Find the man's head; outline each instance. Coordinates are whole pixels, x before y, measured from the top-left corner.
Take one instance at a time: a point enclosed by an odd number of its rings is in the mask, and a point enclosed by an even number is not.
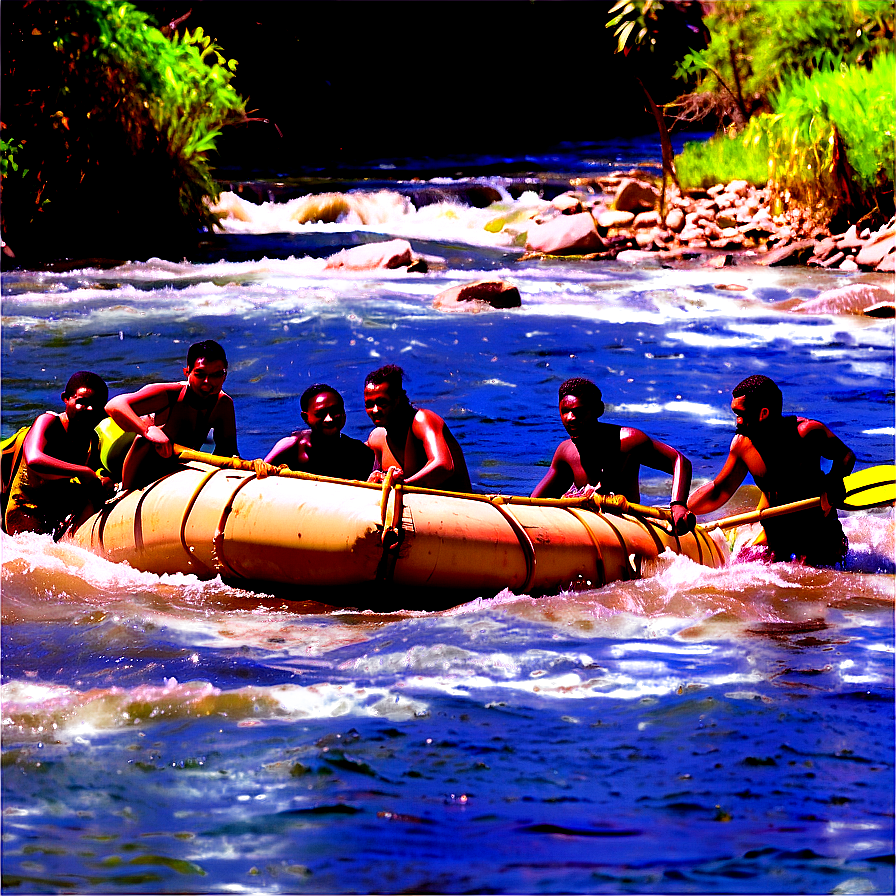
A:
[[[749,436],[751,432],[755,432],[755,426],[769,420],[775,420],[781,417],[783,402],[781,390],[769,377],[762,375],[753,375],[740,382],[732,391],[733,398],[731,408],[736,417],[736,433]]]
[[[223,348],[216,342],[212,340],[207,340],[193,344],[188,351],[187,364],[183,371],[193,392],[206,399],[216,398],[220,392],[227,374],[227,359]]]
[[[559,405],[561,420],[570,437],[575,439],[594,424],[603,413],[605,409],[600,390],[591,380],[576,377],[567,380],[559,387]]]
[[[387,426],[394,413],[412,407],[403,386],[404,373],[401,367],[389,364],[369,373],[365,380],[364,394],[366,411],[372,422],[377,426]]]
[[[87,429],[94,428],[105,416],[104,406],[108,402],[109,394],[108,386],[103,379],[96,374],[88,371],[78,371],[70,377],[61,396],[66,408],[65,414],[69,421]]]
[[[343,399],[336,389],[326,384],[318,384],[311,385],[302,395],[300,401],[301,412],[304,420],[309,426],[313,433],[327,437],[333,437],[338,436],[345,424],[346,418]]]

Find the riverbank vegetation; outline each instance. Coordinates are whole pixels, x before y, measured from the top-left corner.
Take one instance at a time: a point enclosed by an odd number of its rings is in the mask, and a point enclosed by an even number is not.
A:
[[[244,102],[230,85],[235,66],[202,30],[163,33],[148,15],[127,2],[83,0],[76,2],[12,4],[4,8],[3,108],[2,119],[2,231],[18,259],[107,255],[146,256],[188,242],[216,223],[208,204],[219,194],[208,159],[223,128],[246,120]]]
[[[893,214],[894,136],[896,129],[896,57],[893,53],[894,7],[887,0],[715,0],[704,20],[710,35],[707,47],[683,52],[676,75],[687,82],[690,90],[663,107],[666,118],[680,125],[710,120],[720,132],[708,142],[689,142],[675,160],[676,173],[683,189],[705,188],[716,183],[742,179],[759,186],[767,183],[774,209],[798,206],[816,223],[865,217],[884,219]],[[621,48],[649,38],[658,42],[664,35],[643,29],[643,21],[656,20],[661,0],[616,3],[610,25],[616,26]]]

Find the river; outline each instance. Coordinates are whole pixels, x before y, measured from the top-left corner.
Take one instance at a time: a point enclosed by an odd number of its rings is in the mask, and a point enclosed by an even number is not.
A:
[[[851,544],[846,571],[747,563],[710,571],[681,558],[662,558],[651,578],[542,598],[503,591],[439,612],[368,613],[362,587],[350,609],[240,590],[220,582],[142,573],[42,536],[2,537],[2,874],[5,893],[891,893],[894,887],[894,518],[889,508],[841,515]],[[857,452],[860,467],[894,462],[894,321],[792,311],[794,301],[855,282],[885,282],[880,275],[740,265],[718,269],[692,263],[525,259],[516,232],[570,174],[588,176],[656,157],[653,148],[634,142],[565,147],[555,155],[530,159],[528,178],[500,174],[502,159],[466,160],[463,173],[411,182],[398,167],[316,174],[315,194],[360,189],[331,223],[302,223],[290,217],[302,198],[254,205],[192,259],[3,274],[2,430],[7,435],[45,410],[62,410],[59,394],[74,369],[95,369],[116,393],[180,377],[189,344],[210,337],[226,346],[242,457],[259,457],[299,424],[298,397],[314,381],[330,382],[346,397],[347,435],[367,437],[362,391],[365,373],[389,361],[403,366],[411,399],[442,414],[464,448],[474,487],[488,493],[529,494],[564,434],[557,411],[557,386],[569,376],[590,376],[602,387],[609,421],[633,425],[683,450],[693,462],[695,485],[717,473],[733,433],[729,391],[746,375],[763,372],[780,383],[787,411],[823,420]],[[428,272],[325,270],[325,256],[351,244],[393,237],[409,239]],[[450,285],[496,275],[519,286],[522,308],[460,315],[433,310],[433,297]],[[669,478],[644,470],[642,502],[668,503]],[[468,203],[472,184],[486,185],[502,197],[484,209]]]

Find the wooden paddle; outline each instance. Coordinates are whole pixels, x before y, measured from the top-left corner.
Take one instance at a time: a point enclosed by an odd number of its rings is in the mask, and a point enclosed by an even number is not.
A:
[[[846,496],[837,508],[849,511],[884,506],[896,503],[896,465],[881,465],[856,472],[844,478]],[[821,497],[802,500],[707,522],[702,524],[704,529],[720,528],[727,529],[762,521],[771,518],[821,506]]]

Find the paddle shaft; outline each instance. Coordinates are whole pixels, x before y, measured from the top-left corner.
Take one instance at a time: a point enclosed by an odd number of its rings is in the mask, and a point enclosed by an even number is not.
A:
[[[704,529],[709,530],[716,528],[726,529],[761,522],[767,519],[814,508],[821,506],[821,498],[810,498],[791,503],[744,513],[712,521],[708,521],[702,524]]]

